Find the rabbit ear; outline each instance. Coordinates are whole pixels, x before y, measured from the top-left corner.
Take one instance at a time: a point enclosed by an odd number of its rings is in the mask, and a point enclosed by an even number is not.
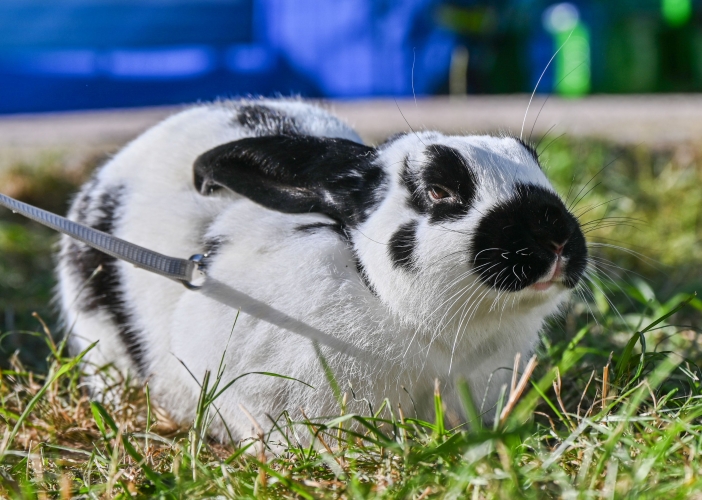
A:
[[[384,173],[380,167],[374,163],[375,149],[344,139],[307,136],[266,136],[247,138],[221,145],[201,155],[194,163],[194,180],[196,189],[204,196],[224,187],[244,196],[268,208],[286,213],[298,213],[317,212],[323,213],[347,226],[354,226],[361,222],[379,198],[379,190],[383,184]]]

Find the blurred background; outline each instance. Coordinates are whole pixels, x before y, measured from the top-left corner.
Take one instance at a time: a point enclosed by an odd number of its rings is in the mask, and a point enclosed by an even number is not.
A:
[[[573,96],[595,93],[693,92],[702,90],[702,10],[697,0],[585,0],[563,3],[535,0],[1,0],[0,5],[0,113],[11,113],[185,103],[235,95],[299,94],[306,97],[347,98],[444,94],[482,94],[531,92],[555,50],[564,45],[543,77],[538,91]]]
[[[525,0],[0,0],[0,191],[57,213],[65,213],[72,195],[94,170],[128,141],[168,115],[193,102],[250,95],[304,97],[324,100],[369,143],[378,143],[394,132],[428,128],[450,133],[497,132],[523,136],[535,145],[544,167],[559,192],[573,204],[591,243],[593,281],[581,291],[569,313],[551,324],[549,340],[569,339],[582,324],[592,326],[591,345],[605,358],[645,321],[662,315],[690,293],[702,290],[702,71],[702,0],[586,0],[567,2]],[[56,233],[0,209],[0,365],[41,367],[47,352],[41,317],[56,337],[63,332],[53,300],[53,255]],[[673,319],[681,328],[665,327],[650,333],[649,345],[681,350],[702,361],[702,342],[697,334],[702,323],[702,301],[697,300]],[[525,111],[538,81],[538,91],[526,118]]]

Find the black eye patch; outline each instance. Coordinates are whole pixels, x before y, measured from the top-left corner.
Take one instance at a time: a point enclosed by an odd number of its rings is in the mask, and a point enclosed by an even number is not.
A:
[[[411,194],[409,205],[419,213],[429,215],[430,222],[435,223],[459,219],[467,214],[476,196],[477,180],[468,161],[456,149],[443,145],[433,144],[428,146],[425,152],[426,160],[419,170],[410,169],[409,158],[406,159],[402,179]],[[451,195],[439,201],[430,199],[429,191],[435,186]]]

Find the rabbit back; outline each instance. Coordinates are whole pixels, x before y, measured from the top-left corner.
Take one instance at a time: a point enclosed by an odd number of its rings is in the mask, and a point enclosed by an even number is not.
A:
[[[215,146],[246,137],[284,134],[319,135],[338,137],[360,142],[358,135],[349,127],[322,109],[296,100],[244,100],[221,102],[194,107],[172,116],[135,139],[96,172],[74,199],[68,217],[165,255],[181,257],[207,252],[212,243],[206,236],[209,226],[238,196],[203,197],[193,189],[192,165],[198,156]],[[151,353],[169,349],[168,319],[173,317],[180,298],[187,291],[181,285],[161,278],[105,255],[79,242],[63,236],[60,246],[58,271],[59,279],[59,296],[66,325],[71,331],[71,348],[76,353],[96,341],[100,341],[87,358],[95,366],[111,363],[123,370],[128,369],[143,376],[150,372]]]

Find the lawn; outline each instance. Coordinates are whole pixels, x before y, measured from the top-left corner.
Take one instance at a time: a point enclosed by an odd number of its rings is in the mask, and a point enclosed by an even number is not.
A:
[[[121,380],[122,398],[102,404],[90,401],[81,387],[79,359],[67,357],[51,300],[53,283],[51,250],[56,238],[51,232],[0,211],[0,307],[3,349],[0,388],[0,495],[12,498],[417,498],[702,498],[702,390],[700,378],[702,301],[693,294],[702,290],[702,150],[683,145],[657,150],[563,137],[544,138],[539,148],[548,175],[579,217],[590,243],[592,266],[586,285],[575,295],[567,314],[550,322],[534,371],[503,394],[501,418],[488,429],[477,418],[457,428],[442,411],[440,390],[436,394],[436,414],[430,422],[414,419],[411,411],[389,402],[367,414],[347,414],[340,403],[338,416],[311,417],[302,424],[316,444],[306,448],[292,431],[284,454],[266,451],[266,439],[241,443],[217,443],[207,438],[207,425],[213,413],[212,398],[222,384],[216,373],[204,382],[197,420],[190,427],[178,428],[149,399],[148,386]],[[88,172],[63,177],[60,156],[48,156],[37,165],[19,165],[0,179],[4,192],[58,212],[65,211],[67,198]],[[467,385],[460,386],[468,415],[475,415]],[[276,420],[283,429],[291,422],[285,414]]]

